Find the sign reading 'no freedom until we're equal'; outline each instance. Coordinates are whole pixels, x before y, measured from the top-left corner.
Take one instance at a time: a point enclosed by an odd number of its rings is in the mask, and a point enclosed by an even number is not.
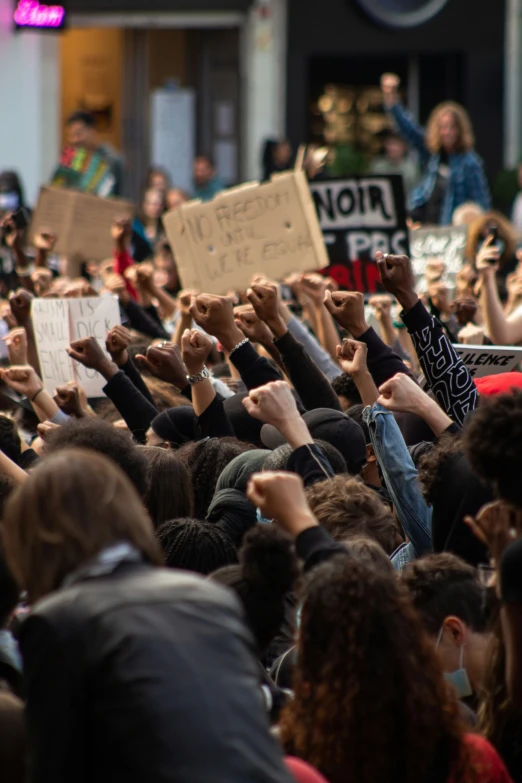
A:
[[[209,202],[191,201],[168,213],[163,220],[168,239],[175,254],[183,287],[216,294],[225,294],[230,290],[241,290],[249,287],[254,273],[261,273],[271,278],[282,279],[287,273],[320,269],[328,266],[328,258],[305,174],[301,171],[278,174],[265,184],[250,183],[225,191]]]

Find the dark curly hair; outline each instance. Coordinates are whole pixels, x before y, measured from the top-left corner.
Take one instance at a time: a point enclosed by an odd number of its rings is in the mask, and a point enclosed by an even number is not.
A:
[[[341,374],[334,379],[331,383],[333,389],[338,397],[343,397],[346,399],[348,408],[352,407],[353,405],[362,404],[362,399],[353,378],[346,374]]]
[[[453,615],[459,618],[476,633],[485,633],[487,624],[484,610],[485,590],[479,581],[477,569],[450,553],[439,553],[424,557],[407,564],[401,573],[401,578],[408,588],[414,605],[421,615],[425,628],[430,635],[436,635],[447,616]]]
[[[2,413],[0,416],[0,448],[2,452],[18,465],[21,453],[21,442],[17,426],[14,420],[9,416]]]
[[[233,589],[238,595],[244,607],[247,622],[255,638],[260,656],[264,653],[282,626],[286,612],[285,598],[292,589],[299,573],[298,564],[291,539],[285,534],[273,525],[258,525],[249,531],[245,536],[239,555],[240,564],[221,568],[212,574],[212,579]]]
[[[464,432],[463,444],[466,455],[473,469],[483,480],[490,483],[498,496],[520,508],[522,507],[522,483],[520,479],[522,467],[522,391],[514,389],[512,394],[483,399],[480,405],[474,412]]]
[[[462,453],[462,442],[460,437],[450,434],[443,434],[434,447],[426,451],[420,459],[418,467],[419,473],[418,478],[422,488],[425,499],[428,504],[432,504],[440,495],[444,488],[444,479],[442,475],[443,468],[450,459],[456,455]]]
[[[82,419],[74,419],[50,433],[46,440],[45,456],[67,448],[88,449],[105,455],[118,465],[134,485],[141,497],[145,498],[149,485],[149,476],[150,470],[148,460],[133,442],[129,433],[114,427],[107,422],[100,419],[87,417]]]
[[[186,464],[191,475],[194,498],[194,516],[198,519],[205,519],[210,504],[215,493],[216,484],[223,470],[234,458],[247,451],[255,450],[255,447],[231,437],[213,438],[200,441],[187,443],[180,447],[177,452],[178,457]]]
[[[462,741],[464,730],[460,722],[457,703],[445,684],[433,650],[405,588],[393,574],[381,573],[351,558],[336,557],[312,572],[302,610],[297,664],[294,677],[295,698],[284,710],[281,725],[281,737],[287,752],[299,756],[317,768],[332,783],[355,781],[359,783],[447,783],[449,778],[468,782],[474,779],[467,753]]]
[[[228,565],[237,563],[238,558],[236,547],[227,534],[216,525],[208,522],[187,518],[167,521],[156,532],[156,537],[163,551],[166,567],[187,570],[202,574],[207,575],[218,569]]]

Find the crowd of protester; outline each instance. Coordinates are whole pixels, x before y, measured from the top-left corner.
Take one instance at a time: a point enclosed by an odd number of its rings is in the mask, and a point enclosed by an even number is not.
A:
[[[174,255],[163,234],[161,215],[186,198],[160,169],[151,170],[137,216],[113,224],[114,257],[70,279],[53,255],[56,235],[38,234],[32,248],[11,214],[24,201],[20,184],[6,176],[5,218],[1,238],[13,261],[13,274],[2,277],[5,358],[0,360],[0,765],[2,783],[221,781],[369,783],[522,783],[522,372],[472,378],[454,343],[522,344],[522,277],[513,225],[462,185],[462,170],[482,188],[481,170],[466,117],[457,106],[438,108],[424,137],[397,102],[397,83],[389,76],[383,84],[389,108],[410,141],[425,144],[426,174],[414,194],[413,219],[444,214],[456,223],[469,223],[467,262],[457,275],[455,297],[445,281],[444,263],[430,264],[428,291],[419,297],[409,257],[376,253],[382,293],[368,301],[360,291],[340,291],[333,280],[314,271],[271,281],[258,269],[248,289],[223,296],[182,289]],[[122,323],[107,332],[104,350],[93,336],[70,342],[70,359],[103,376],[105,397],[89,399],[74,378],[50,394],[43,383],[31,312],[34,298],[104,297],[117,296]],[[291,151],[280,142],[265,160],[272,172],[287,165]],[[199,161],[201,196],[212,191],[209,161]]]

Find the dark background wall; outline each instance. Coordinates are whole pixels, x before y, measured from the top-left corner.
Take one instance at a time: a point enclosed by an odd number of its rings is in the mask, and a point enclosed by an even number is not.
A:
[[[378,84],[379,74],[385,70],[395,70],[405,77],[408,69],[408,57],[419,56],[421,97],[420,112],[423,122],[436,102],[446,99],[459,100],[468,108],[475,128],[478,152],[483,156],[490,178],[502,167],[503,135],[503,68],[505,0],[450,0],[446,7],[430,22],[411,30],[393,30],[380,27],[364,15],[352,0],[288,0],[288,51],[287,128],[290,139],[295,144],[307,139],[309,132],[309,99],[327,80],[350,84]]]
[[[216,11],[245,11],[250,5],[252,0],[66,0],[66,6],[69,12],[80,13],[97,13],[106,12],[110,13],[143,11],[152,12],[182,11],[187,12]]]

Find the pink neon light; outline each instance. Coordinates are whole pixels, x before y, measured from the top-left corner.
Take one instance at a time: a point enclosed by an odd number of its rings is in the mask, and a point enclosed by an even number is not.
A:
[[[61,26],[63,22],[65,14],[65,8],[61,6],[49,6],[40,4],[37,0],[19,0],[18,5],[14,13],[14,19],[17,25],[24,27],[57,28]]]

